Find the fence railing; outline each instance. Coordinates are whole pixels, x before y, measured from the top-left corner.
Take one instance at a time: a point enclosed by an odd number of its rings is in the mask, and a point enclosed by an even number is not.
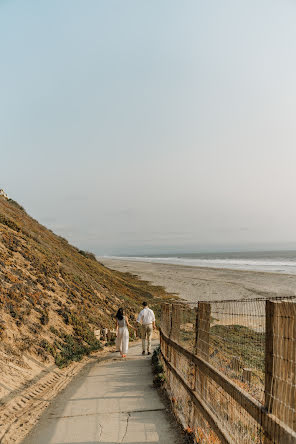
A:
[[[179,303],[163,304],[161,324],[161,354],[166,374],[166,387],[176,414],[184,425],[195,437],[195,441],[201,443],[240,443],[289,444],[296,443],[296,300],[259,300],[214,302],[201,302],[195,307]]]

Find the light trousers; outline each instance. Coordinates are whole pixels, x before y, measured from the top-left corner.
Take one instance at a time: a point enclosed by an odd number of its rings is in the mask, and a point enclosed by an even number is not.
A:
[[[146,351],[146,337],[147,339],[147,351],[150,352],[151,346],[151,341],[153,329],[153,325],[151,324],[141,325],[142,348],[143,349],[141,350]]]

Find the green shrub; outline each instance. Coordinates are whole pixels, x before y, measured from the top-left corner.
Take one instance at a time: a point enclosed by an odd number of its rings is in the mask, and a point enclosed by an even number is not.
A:
[[[154,351],[152,357],[152,370],[155,375],[153,379],[153,384],[154,382],[155,387],[161,387],[165,381],[166,380],[163,366],[160,360],[160,346],[158,346]]]
[[[58,335],[58,331],[54,326],[50,326],[49,329],[51,332],[52,333],[56,335]]]
[[[163,365],[159,362],[154,366],[153,367],[153,373],[156,374],[163,373],[164,371]]]
[[[164,383],[166,379],[164,373],[160,373],[156,375],[155,375],[153,379],[153,384],[154,382],[155,387],[161,387]]]
[[[93,253],[86,251],[82,250],[78,250],[79,253],[83,256],[89,259],[94,260],[96,261],[96,257]]]
[[[26,212],[24,208],[17,202],[14,200],[10,198],[9,197],[8,202],[17,208],[25,212]]]
[[[20,227],[12,220],[8,218],[2,214],[0,214],[0,223],[7,226],[8,227],[17,232],[21,231]]]
[[[43,349],[48,353],[52,355],[54,358],[56,355],[56,351],[55,347],[51,344],[45,339],[42,339],[39,344],[39,347]]]
[[[41,324],[43,325],[47,325],[49,321],[49,318],[48,313],[49,312],[46,311],[42,312],[40,319]]]
[[[0,339],[3,334],[5,329],[4,322],[2,321],[0,321]]]
[[[58,367],[62,368],[66,366],[73,361],[80,361],[84,355],[89,355],[92,351],[100,349],[100,342],[96,340],[96,343],[92,343],[91,345],[83,344],[80,339],[71,335],[64,335],[63,342],[61,341],[57,343],[57,347],[59,351],[55,356],[55,362]]]
[[[66,325],[68,325],[70,321],[70,312],[65,308],[60,308],[62,309],[58,309],[57,312],[60,316],[62,316],[64,321]]]
[[[158,364],[159,362],[160,346],[158,346],[158,348],[157,346],[153,352],[152,359],[152,366],[154,366]]]

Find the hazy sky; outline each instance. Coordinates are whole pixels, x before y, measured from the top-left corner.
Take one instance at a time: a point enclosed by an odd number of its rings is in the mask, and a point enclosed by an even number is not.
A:
[[[160,251],[279,247],[296,247],[296,2],[292,0],[62,0],[0,0],[0,185],[36,219],[80,247],[102,254],[153,252]]]

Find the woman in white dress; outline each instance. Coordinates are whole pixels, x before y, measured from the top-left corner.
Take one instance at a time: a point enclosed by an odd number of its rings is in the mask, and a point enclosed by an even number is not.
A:
[[[123,308],[119,308],[119,309],[115,317],[116,318],[117,328],[116,327],[117,334],[116,345],[120,352],[122,357],[125,358],[128,351],[129,339],[129,332],[128,327],[133,328],[136,330],[134,327],[129,324],[127,316],[124,316]]]

